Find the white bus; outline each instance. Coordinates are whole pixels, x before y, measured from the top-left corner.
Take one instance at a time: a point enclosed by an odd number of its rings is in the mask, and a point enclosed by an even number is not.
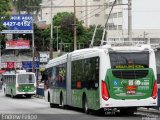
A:
[[[3,84],[3,90],[5,95],[9,95],[13,98],[19,95],[24,95],[28,98],[31,98],[31,96],[36,94],[36,80],[35,73],[29,72],[27,72],[23,70],[20,70],[16,72],[7,72],[2,74]]]
[[[90,109],[94,110],[98,110],[102,111],[114,109],[120,110],[120,113],[132,114],[136,111],[138,107],[152,107],[157,105],[157,85],[156,70],[155,55],[154,51],[151,47],[147,45],[133,46],[113,47],[109,45],[106,45],[101,47],[78,50],[51,60],[49,62],[46,66],[46,73],[48,74],[49,88],[47,98],[50,103],[50,108],[58,105],[62,107],[67,106],[71,106],[81,108],[87,113]]]

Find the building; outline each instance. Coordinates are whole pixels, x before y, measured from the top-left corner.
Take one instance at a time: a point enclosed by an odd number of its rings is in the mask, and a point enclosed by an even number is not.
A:
[[[160,1],[158,0],[153,0],[152,2],[144,0],[132,0],[132,40],[137,41],[142,41],[146,43],[149,43],[155,48],[159,47],[160,43],[160,33],[159,35],[160,29],[160,25],[159,20],[160,22],[160,16],[158,3],[160,3]],[[117,0],[117,5],[115,5],[110,15],[107,26],[107,35],[108,41],[124,41],[128,40],[128,4],[128,0]],[[108,18],[108,16],[110,11],[113,4],[114,0],[111,0],[107,2],[107,0],[106,0],[107,4],[107,8],[105,13]],[[119,5],[122,4],[124,5]]]
[[[83,21],[85,26],[88,27],[90,25],[99,24],[103,25],[105,20],[104,15],[105,17],[105,8],[106,10],[105,2],[106,4],[105,0],[75,0],[76,12],[76,16],[78,19]],[[53,4],[52,10],[53,16],[57,14],[59,12],[74,12],[74,0],[52,0]],[[41,3],[42,10],[41,8],[41,13],[39,15],[39,19],[43,19],[41,20],[46,21],[47,24],[50,24],[51,20],[51,0],[43,0],[42,5]],[[67,6],[69,7],[64,7]]]
[[[111,8],[115,0],[76,0],[76,15],[79,20],[83,20],[84,22],[84,26],[89,27],[87,26],[94,25],[100,25],[104,26],[108,18],[108,22],[106,27],[107,29],[107,40],[110,41],[123,41],[128,40],[128,0],[117,0],[117,2],[112,11],[110,15],[109,14],[111,10]],[[159,20],[160,22],[160,17],[159,8],[159,0],[153,0],[152,2],[144,0],[132,0],[132,34],[133,40],[140,41],[144,41],[153,45],[153,47],[159,47],[160,41],[160,25]],[[74,7],[73,9],[74,1],[74,0],[62,0],[63,1],[57,0],[52,0],[53,4],[53,15],[55,15],[59,12],[63,12],[65,11],[70,12],[74,12]],[[44,21],[45,20],[47,24],[50,24],[51,16],[51,0],[44,0],[42,4],[42,12],[41,17]],[[71,6],[69,7],[60,7],[62,6]],[[47,7],[43,8],[45,5]],[[79,6],[83,6],[84,7],[79,7]],[[154,19],[152,18],[156,18],[156,20]]]

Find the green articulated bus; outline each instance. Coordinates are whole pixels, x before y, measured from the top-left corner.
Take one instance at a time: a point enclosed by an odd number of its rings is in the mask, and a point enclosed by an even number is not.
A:
[[[153,49],[149,45],[129,46],[120,46],[118,47],[109,45],[105,45],[100,47],[77,50],[73,52],[64,55],[49,61],[46,67],[47,79],[49,82],[49,86],[48,93],[46,96],[50,103],[50,107],[54,107],[58,105],[62,107],[67,106],[71,106],[81,108],[87,113],[90,110],[104,111],[117,109],[121,113],[128,113],[132,114],[136,111],[138,107],[152,107],[157,105],[157,88],[155,54]]]
[[[13,98],[17,96],[21,96],[24,95],[28,98],[31,98],[31,96],[36,94],[36,80],[35,73],[29,72],[24,71],[26,70],[19,70],[15,72],[7,72],[3,74],[2,73],[3,85],[3,90],[5,95],[9,95]]]

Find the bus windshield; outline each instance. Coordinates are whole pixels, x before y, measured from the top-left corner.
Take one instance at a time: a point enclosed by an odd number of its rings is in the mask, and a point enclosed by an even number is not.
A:
[[[34,83],[35,81],[35,79],[34,74],[22,74],[18,75],[18,81],[17,79],[18,83]]]
[[[149,52],[145,51],[143,52],[110,52],[109,54],[110,56],[111,68],[116,69],[124,69],[129,68],[127,69],[138,68],[148,68],[149,66]]]

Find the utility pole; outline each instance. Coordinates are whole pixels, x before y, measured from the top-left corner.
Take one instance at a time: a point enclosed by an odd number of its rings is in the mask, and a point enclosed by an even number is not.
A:
[[[146,34],[144,30],[144,36],[143,37],[145,38],[143,38],[145,42]]]
[[[132,41],[132,0],[128,0],[128,40],[131,41]]]
[[[32,60],[33,58],[32,65],[32,72],[35,72],[35,50],[34,37],[34,30],[33,19],[33,15],[32,17],[32,27],[33,31],[32,36]]]
[[[52,13],[52,8],[53,4],[52,0],[51,1],[51,27],[50,40],[50,59],[53,59],[53,26]]]
[[[88,16],[88,9],[90,8],[87,7],[88,3],[88,0],[85,1],[85,7],[86,5],[85,10],[85,17],[86,15],[85,20],[85,26],[88,27],[88,18],[87,20]]]
[[[59,39],[58,32],[59,26],[56,26],[57,30],[57,53],[59,49],[58,42],[59,44],[58,39]]]
[[[74,50],[77,50],[77,35],[76,28],[77,30],[76,26],[77,28],[76,23],[76,13],[75,0],[74,1]]]
[[[144,43],[146,39],[146,35],[147,35],[149,34],[144,31],[143,36]],[[147,38],[147,43],[151,44],[150,43],[150,39]]]
[[[40,9],[41,9],[40,18],[41,16],[41,22],[42,20],[42,13],[43,15],[42,10],[42,5]]]

